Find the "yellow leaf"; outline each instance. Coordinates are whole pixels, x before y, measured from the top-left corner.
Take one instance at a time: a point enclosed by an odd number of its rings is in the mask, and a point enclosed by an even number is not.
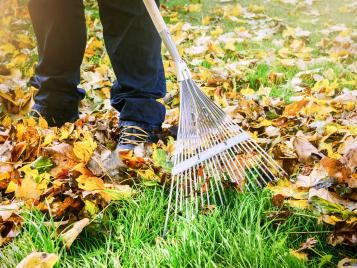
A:
[[[51,144],[54,140],[55,139],[55,135],[52,133],[48,133],[50,134],[45,135],[43,143],[40,145],[44,147]]]
[[[99,211],[99,209],[97,205],[93,202],[89,200],[84,200],[85,206],[85,210],[92,216],[96,215]]]
[[[285,197],[291,197],[295,199],[308,199],[308,192],[306,189],[302,189],[298,188],[298,186],[292,183],[288,180],[280,180],[275,184],[277,185],[273,185],[269,184],[268,187],[274,194],[280,194],[284,196]]]
[[[88,191],[92,191],[101,190],[105,189],[103,180],[97,177],[89,177],[85,175],[80,175],[76,180],[78,183],[78,187],[81,189]]]
[[[10,174],[7,172],[3,172],[5,173],[0,173],[0,182],[2,180],[9,179],[10,178]]]
[[[48,128],[48,124],[46,120],[44,118],[40,117],[39,120],[39,124],[38,122],[39,127],[44,128],[42,129],[47,129]]]
[[[16,47],[10,43],[5,43],[7,44],[4,44],[0,46],[0,50],[6,53],[15,53],[13,52],[17,51]]]
[[[30,127],[35,127],[37,124],[36,120],[32,117],[29,118],[24,120],[25,124]]]
[[[50,180],[50,176],[49,174],[45,172],[41,174],[39,174],[37,169],[32,169],[30,165],[26,165],[19,170],[24,173],[24,177],[25,178],[20,181],[20,185],[17,186],[15,192],[15,196],[20,199],[38,199],[47,187],[48,184]]]
[[[224,48],[225,50],[236,51],[235,42],[236,41],[231,41],[226,43]]]
[[[339,222],[344,220],[334,215],[330,215],[324,214],[319,217],[319,220],[321,220],[326,223],[331,225],[335,225],[338,221]]]
[[[78,158],[84,162],[87,163],[90,159],[94,151],[97,147],[97,145],[96,143],[89,132],[86,132],[82,141],[76,142],[75,141],[73,151],[77,158]]]
[[[33,252],[22,260],[16,267],[17,268],[52,268],[60,258],[56,255],[43,252]]]
[[[201,22],[203,25],[209,25],[210,23],[210,18],[211,17],[207,16],[203,18]]]
[[[255,95],[255,91],[253,89],[249,88],[244,88],[246,89],[243,89],[239,92],[244,96],[250,98],[251,98]]]
[[[223,31],[223,29],[219,27],[215,28],[217,29],[211,31],[211,35],[214,37],[220,37],[218,36],[222,35]]]
[[[300,260],[304,261],[308,261],[308,255],[307,253],[299,252],[295,250],[290,250],[290,254],[299,259]]]
[[[9,183],[5,192],[6,193],[11,193],[15,192],[18,186],[17,184],[12,181],[9,182],[11,183]]]
[[[332,144],[329,144],[322,142],[319,144],[319,148],[320,152],[322,150],[326,150],[328,155],[328,157],[330,157],[336,159],[340,159],[342,156],[338,153],[333,151]]]
[[[18,141],[23,141],[23,138],[25,134],[27,129],[24,124],[20,124],[22,123],[16,125],[16,137]]]
[[[329,124],[325,126],[325,134],[327,135],[331,135],[337,132],[338,131],[338,127],[334,124]]]
[[[237,5],[231,9],[231,10],[230,14],[234,16],[239,16],[241,13],[241,7],[239,4]]]
[[[7,114],[2,121],[2,125],[6,128],[9,128],[11,126],[12,122],[11,118],[10,118]]]
[[[74,124],[70,123],[68,123],[66,124],[60,128],[60,135],[59,140],[61,141],[66,139],[70,136],[74,129]]]
[[[188,8],[188,11],[191,12],[200,12],[202,8],[202,5],[200,4],[190,4]]]
[[[301,209],[307,209],[309,206],[308,200],[286,200],[285,202],[290,206],[294,208]]]
[[[248,7],[248,9],[250,12],[259,13],[264,12],[265,9],[264,6],[252,4],[251,3]]]

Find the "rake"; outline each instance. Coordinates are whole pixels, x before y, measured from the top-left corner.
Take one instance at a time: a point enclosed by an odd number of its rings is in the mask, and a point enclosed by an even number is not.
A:
[[[168,206],[165,222],[163,237],[166,235],[170,215],[174,213],[174,227],[179,214],[189,219],[195,217],[200,210],[209,208],[217,203],[224,207],[226,185],[233,184],[240,189],[255,190],[265,185],[285,173],[279,165],[240,127],[217,105],[207,96],[203,93],[193,80],[190,72],[186,64],[181,57],[173,41],[166,25],[154,0],[143,0],[146,7],[163,41],[175,63],[180,90],[180,113],[178,133],[177,137]]]

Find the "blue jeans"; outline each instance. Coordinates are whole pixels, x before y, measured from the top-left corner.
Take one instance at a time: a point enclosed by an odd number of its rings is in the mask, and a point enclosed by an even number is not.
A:
[[[105,46],[110,58],[117,79],[111,89],[111,105],[120,112],[120,121],[122,125],[135,124],[148,129],[160,129],[165,116],[165,107],[155,100],[163,97],[166,92],[166,85],[163,65],[161,55],[161,40],[141,0],[98,0],[100,17],[103,26]],[[47,118],[53,118],[59,124],[77,119],[79,114],[78,107],[79,101],[85,97],[84,89],[77,88],[80,82],[80,69],[86,45],[86,27],[83,0],[29,0],[29,9],[38,45],[39,61],[35,71],[35,76],[31,78],[30,83],[40,90],[35,97],[34,109]]]

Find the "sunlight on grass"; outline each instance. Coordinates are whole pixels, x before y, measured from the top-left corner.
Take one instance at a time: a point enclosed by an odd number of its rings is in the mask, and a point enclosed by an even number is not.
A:
[[[44,216],[36,212],[25,214],[26,223],[22,234],[8,247],[0,255],[0,261],[7,267],[13,267],[24,257],[32,251],[43,251],[59,254],[61,258],[60,267],[156,267],[160,266],[169,267],[273,267],[305,267],[305,264],[291,255],[289,250],[297,247],[310,236],[308,232],[318,232],[313,235],[324,242],[326,227],[316,226],[315,217],[304,216],[305,212],[285,218],[283,213],[271,206],[271,195],[267,192],[238,194],[234,192],[229,193],[229,202],[225,208],[218,208],[207,216],[202,215],[191,223],[184,219],[179,220],[176,232],[170,234],[165,241],[161,237],[166,206],[166,197],[158,187],[151,189],[142,189],[134,202],[121,202],[112,205],[105,214],[88,227],[74,244],[69,252],[65,250],[54,229],[46,227]],[[319,243],[315,250],[317,257],[326,255],[328,250],[334,250]],[[277,215],[274,219],[271,215]]]

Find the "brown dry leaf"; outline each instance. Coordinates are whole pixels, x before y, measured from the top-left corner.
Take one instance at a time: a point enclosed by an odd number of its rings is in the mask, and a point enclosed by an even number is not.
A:
[[[56,254],[52,254],[43,252],[33,252],[23,259],[16,267],[17,268],[52,268],[56,263],[59,259],[60,258]]]
[[[78,198],[75,198],[75,199],[69,196],[67,197],[66,197],[60,206],[54,211],[53,212],[56,217],[62,217],[69,208],[76,209],[78,212],[82,206],[83,202]]]
[[[317,148],[312,145],[302,133],[303,132],[298,132],[296,135],[295,139],[293,141],[293,145],[295,149],[298,156],[299,160],[300,161],[307,164],[311,164],[313,160],[317,159],[321,159],[324,155],[320,153]]]
[[[87,218],[85,218],[81,220],[74,223],[71,229],[68,230],[60,235],[60,236],[63,240],[67,249],[69,249],[75,240],[78,236],[83,230],[90,222],[91,221]]]
[[[344,183],[348,178],[350,174],[350,173],[349,169],[345,166],[338,160],[331,158],[327,157],[323,157],[320,161],[320,163],[322,166],[327,172],[330,177],[338,178],[337,179],[339,183]]]
[[[25,141],[21,141],[23,142],[17,143],[14,147],[14,148],[12,152],[12,161],[16,162],[17,161],[18,161],[20,157],[24,152],[25,151],[27,146],[28,146],[28,143]]]
[[[357,244],[357,217],[353,217],[349,222],[341,221],[336,223],[335,228],[335,232],[328,236],[328,243],[334,246],[339,245],[345,245],[356,246]]]
[[[43,151],[44,156],[45,156],[52,159],[56,166],[50,170],[50,174],[54,177],[56,178],[58,174],[64,173],[63,172],[63,170],[67,171],[67,172],[77,165],[79,162],[78,158],[75,155],[73,151],[73,147],[71,145],[64,143],[59,143],[61,144],[52,145],[54,146],[44,148]]]
[[[346,164],[346,165],[351,171],[352,172],[356,172],[357,164],[357,139],[354,139],[345,149],[344,155],[341,161]]]
[[[308,238],[305,242],[301,244],[300,248],[295,251],[300,252],[301,252],[307,249],[310,249],[314,247],[318,241],[313,237],[309,237],[311,238]]]
[[[284,203],[284,199],[285,199],[283,195],[281,194],[277,194],[273,196],[272,199],[272,203],[273,205],[278,207],[282,207]]]
[[[23,204],[23,202],[16,202],[16,201],[6,205],[0,205],[0,219],[1,217],[2,221],[6,221],[9,217],[10,218],[13,213],[18,213]]]
[[[145,162],[145,159],[141,157],[136,157],[133,152],[134,151],[128,150],[130,151],[118,152],[119,156],[128,167],[133,169],[137,169],[141,167],[142,167]]]
[[[326,170],[320,166],[315,166],[311,173],[307,176],[303,175],[299,175],[297,178],[296,185],[300,187],[308,188],[313,187],[319,184],[326,182],[328,177],[328,174]]]
[[[310,100],[300,100],[302,101],[295,102],[286,106],[284,111],[283,115],[288,116],[297,116],[298,114],[304,107],[309,101]]]

